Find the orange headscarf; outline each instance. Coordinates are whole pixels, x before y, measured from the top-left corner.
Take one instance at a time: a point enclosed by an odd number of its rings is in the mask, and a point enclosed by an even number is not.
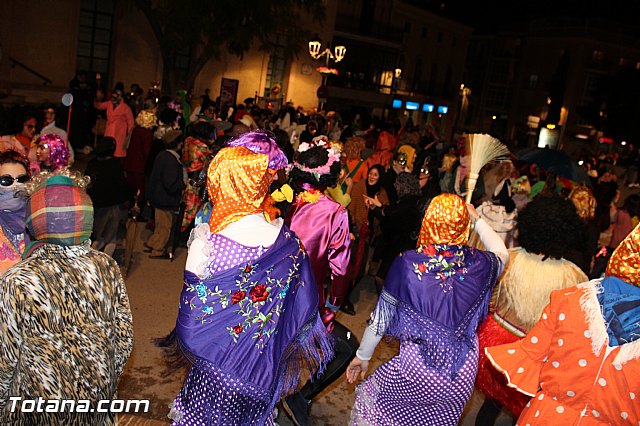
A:
[[[212,233],[217,233],[231,223],[251,214],[259,213],[263,211],[262,203],[268,191],[273,175],[268,168],[269,156],[265,154],[255,153],[243,146],[222,148],[211,162],[208,171],[208,181],[207,186],[212,208],[209,224]]]
[[[458,195],[446,193],[439,195],[432,200],[427,209],[423,219],[418,242],[418,246],[430,244],[449,244],[453,245],[466,244],[469,236],[470,226],[470,216],[464,201]]]
[[[614,276],[632,285],[640,286],[640,224],[619,244],[613,253],[608,263],[606,271],[606,276]]]

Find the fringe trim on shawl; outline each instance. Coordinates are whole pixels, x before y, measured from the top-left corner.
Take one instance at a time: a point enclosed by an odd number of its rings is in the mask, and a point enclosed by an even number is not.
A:
[[[418,344],[422,359],[425,365],[440,372],[450,372],[452,380],[456,378],[459,370],[465,362],[466,350],[473,349],[478,346],[469,336],[456,334],[454,330],[446,328],[439,324],[425,317],[416,311],[409,305],[397,299],[390,294],[383,290],[376,308],[370,321],[377,335],[389,335],[399,339],[401,343],[410,342]]]
[[[530,253],[521,248],[509,250],[510,254],[510,260],[506,266],[495,291],[497,298],[498,312],[502,306],[508,305],[515,313],[519,321],[519,327],[529,331],[538,321],[545,307],[550,302],[550,295],[552,291],[563,289],[585,282],[589,279],[576,265],[566,260],[547,259],[543,261],[543,256]]]
[[[580,305],[583,312],[585,320],[591,333],[591,343],[592,351],[595,356],[599,356],[602,350],[608,343],[607,326],[602,313],[602,309],[598,301],[597,294],[603,291],[601,283],[602,279],[598,279],[586,282],[576,286],[584,291],[580,299]]]
[[[310,373],[312,381],[323,374],[327,365],[334,358],[334,342],[333,338],[326,328],[318,314],[314,313],[285,350],[281,359],[278,390],[275,396],[279,398],[290,394],[296,390],[300,379],[302,370],[306,368]]]
[[[598,357],[603,347],[608,344],[609,340],[607,332],[608,325],[604,319],[602,312],[602,308],[598,300],[597,295],[604,290],[601,285],[602,279],[597,279],[578,285],[578,288],[585,290],[580,300],[581,309],[584,313],[586,322],[592,335],[591,339],[592,343],[592,352]],[[618,353],[613,361],[613,364],[620,365],[636,358],[640,357],[640,340],[621,345]]]
[[[467,351],[477,349],[477,335],[476,331],[480,323],[487,316],[491,291],[497,279],[499,260],[493,253],[488,253],[490,264],[490,273],[482,291],[461,322],[456,329],[447,328],[416,311],[411,305],[398,299],[383,289],[380,295],[378,303],[368,324],[374,325],[374,330],[378,336],[389,335],[397,338],[402,342],[412,342],[418,345],[425,365],[443,373],[449,370],[452,381],[456,379],[459,371],[465,363]]]
[[[185,355],[180,346],[175,328],[166,336],[151,339],[152,343],[157,347],[161,349],[161,354],[165,364],[165,368],[161,373],[161,377],[169,377],[179,373],[186,374],[192,363]]]
[[[327,330],[319,316],[315,313],[302,328],[285,350],[281,359],[279,386],[278,394],[283,393],[287,395],[295,391],[299,382],[301,373],[305,367],[310,373],[312,381],[324,372],[328,363],[333,359],[334,353],[333,348],[334,342],[332,336]],[[181,372],[186,373],[195,360],[194,355],[189,355],[182,349],[175,328],[167,336],[151,339],[155,346],[161,348],[163,358],[165,362],[165,369],[161,374],[164,378]]]

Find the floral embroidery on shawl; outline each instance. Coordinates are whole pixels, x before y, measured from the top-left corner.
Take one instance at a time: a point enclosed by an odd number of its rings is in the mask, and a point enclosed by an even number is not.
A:
[[[453,276],[458,275],[459,280],[464,281],[464,275],[468,273],[465,263],[465,256],[461,246],[440,244],[430,244],[416,248],[416,252],[429,256],[429,259],[421,263],[413,263],[413,269],[421,282],[423,274],[433,274],[445,294],[453,288]]]
[[[298,254],[288,256],[293,261],[285,277],[277,278],[272,277],[273,265],[266,270],[266,278],[260,281],[256,280],[253,276],[259,264],[249,263],[239,267],[239,276],[235,284],[236,289],[225,290],[216,285],[212,290],[204,284],[202,279],[196,283],[184,282],[186,293],[194,293],[190,299],[185,300],[192,311],[201,311],[194,319],[203,324],[207,323],[208,317],[216,314],[216,308],[225,310],[230,305],[235,305],[235,311],[238,322],[229,324],[226,328],[236,344],[240,334],[251,332],[256,340],[256,347],[262,352],[276,329],[277,319],[284,311],[283,304],[292,282],[302,286],[306,285],[300,278],[300,261],[307,255],[300,240],[296,238],[299,247]],[[266,304],[271,304],[275,302],[267,313],[261,308]],[[200,307],[193,303],[197,298],[203,303]],[[291,234],[286,233],[286,238],[291,238]]]

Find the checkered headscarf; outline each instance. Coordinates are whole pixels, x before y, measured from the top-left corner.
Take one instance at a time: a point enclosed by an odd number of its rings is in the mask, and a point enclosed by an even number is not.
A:
[[[93,226],[93,208],[91,200],[84,189],[78,186],[71,177],[63,175],[53,175],[41,183],[31,195],[27,202],[26,213],[26,221],[27,227],[34,239],[40,242],[67,246],[80,244],[91,237]]]

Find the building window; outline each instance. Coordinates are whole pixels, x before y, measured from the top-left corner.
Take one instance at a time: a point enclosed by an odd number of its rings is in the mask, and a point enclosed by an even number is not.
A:
[[[437,89],[438,71],[438,67],[436,62],[435,61],[432,65],[430,78],[429,85],[429,92],[434,93],[435,93]]]
[[[592,101],[596,95],[602,74],[597,72],[590,71],[585,74],[585,83],[583,88],[582,97],[582,101],[585,103]]]
[[[377,83],[381,88],[381,93],[390,93],[390,89],[393,85],[394,74],[394,70],[382,70],[379,75],[379,79],[378,79]]]
[[[498,110],[502,110],[506,109],[506,105],[507,93],[506,89],[501,87],[489,87],[487,91],[486,98],[486,103],[484,107]]]
[[[93,73],[100,73],[108,76],[109,71],[114,12],[115,6],[115,0],[81,0],[80,15],[78,34],[78,42],[76,56],[76,70],[84,70]]]
[[[428,35],[428,31],[427,27],[422,27],[421,34],[422,38],[425,39],[426,39]]]
[[[422,63],[421,59],[417,59],[416,62],[414,70],[413,79],[413,83],[412,85],[414,90],[418,91],[419,90],[422,79]]]
[[[509,74],[509,64],[505,61],[496,61],[491,64],[488,78],[490,82],[505,84],[507,83]]]
[[[444,90],[447,95],[449,95],[452,88],[451,87],[452,73],[453,73],[451,64],[450,64],[448,65],[447,65],[444,83]]]
[[[279,98],[284,95],[283,86],[287,64],[285,53],[285,41],[283,35],[278,35],[276,39],[276,46],[270,56],[267,71],[264,96],[267,98]],[[277,87],[278,91],[272,89]]]
[[[538,81],[538,75],[534,74],[531,74],[529,78],[529,82],[528,86],[530,89],[534,89],[537,87]]]

